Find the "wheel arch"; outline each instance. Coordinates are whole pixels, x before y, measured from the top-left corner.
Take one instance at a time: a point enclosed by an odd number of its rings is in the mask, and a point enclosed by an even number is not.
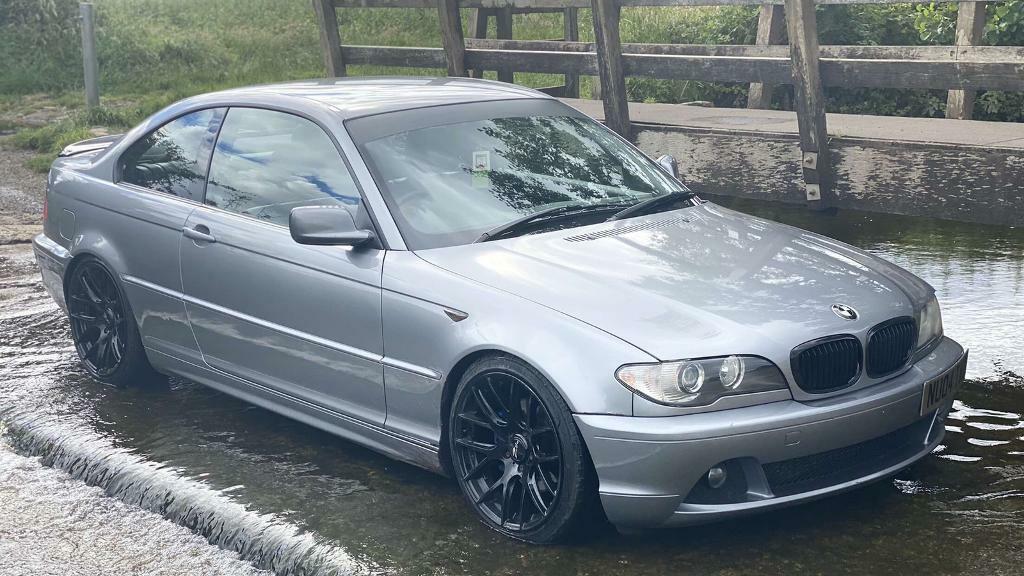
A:
[[[481,359],[492,357],[512,358],[525,364],[534,370],[550,384],[552,392],[560,398],[570,409],[571,415],[571,404],[562,389],[552,380],[550,375],[535,364],[522,356],[511,351],[495,347],[487,347],[468,352],[459,359],[447,373],[444,379],[441,398],[439,419],[441,424],[441,432],[439,446],[439,458],[442,470],[447,475],[452,476],[452,467],[448,445],[449,423],[449,415],[456,390],[463,376],[470,367]],[[593,469],[593,463],[584,440],[583,444],[588,465]]]
[[[449,449],[449,416],[456,391],[465,373],[477,362],[486,358],[507,358],[514,359],[533,369],[541,377],[548,381],[551,392],[565,403],[566,407],[570,406],[563,391],[552,381],[550,375],[521,355],[494,346],[471,351],[462,356],[445,376],[442,392],[440,422],[441,420],[441,438],[438,455],[443,473],[451,478],[455,478],[454,468]],[[601,523],[607,523],[607,518],[598,495],[598,477],[596,467],[585,438],[575,421],[570,407],[569,423],[579,436],[583,459],[586,470],[585,488],[587,492],[588,508],[587,516]]]
[[[75,251],[76,252],[66,265],[62,281],[65,292],[66,294],[69,287],[68,283],[77,267],[87,260],[95,260],[99,262],[110,271],[114,280],[120,284],[122,280],[115,267],[106,259],[101,255],[90,250]]]
[[[66,298],[69,293],[69,283],[76,268],[83,262],[91,259],[97,261],[107,269],[116,285],[120,291],[129,312],[137,323],[141,320],[136,314],[136,309],[132,302],[122,277],[123,263],[120,253],[107,242],[101,240],[84,245],[80,241],[72,256],[65,267],[62,280],[62,285]]]
[[[91,231],[86,231],[77,237],[71,251],[72,256],[65,268],[63,282],[66,291],[67,283],[74,270],[82,261],[92,258],[97,260],[110,271],[114,279],[120,286],[123,282],[121,275],[124,268],[124,260],[119,250],[109,241],[104,237]]]
[[[476,362],[486,357],[513,357],[532,366],[528,361],[507,351],[497,348],[484,348],[468,352],[458,360],[445,376],[442,390],[439,419],[441,426],[441,433],[439,445],[439,458],[442,469],[447,475],[452,476],[452,466],[448,444],[449,423],[448,418],[455,392],[465,372]],[[556,387],[556,393],[561,394]]]

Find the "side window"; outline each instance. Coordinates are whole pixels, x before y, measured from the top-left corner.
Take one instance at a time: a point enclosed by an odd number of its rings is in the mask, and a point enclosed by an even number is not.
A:
[[[339,204],[353,206],[360,204],[360,196],[355,183],[332,141],[319,126],[307,120],[287,113],[251,108],[231,108],[227,114],[214,150],[205,200],[207,204],[277,224],[287,225],[291,209],[298,206]]]
[[[134,143],[122,156],[120,162],[121,181],[197,201],[202,198],[202,194],[209,148],[208,144],[217,129],[217,121],[224,109],[206,109],[187,114],[170,122]]]

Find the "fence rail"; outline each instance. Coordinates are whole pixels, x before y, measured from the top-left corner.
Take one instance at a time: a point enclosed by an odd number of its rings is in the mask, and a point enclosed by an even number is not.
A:
[[[793,85],[807,198],[811,206],[826,207],[832,199],[833,179],[828,149],[823,87],[881,87],[949,90],[947,117],[970,118],[975,90],[1024,91],[1024,47],[979,46],[987,2],[961,1],[956,46],[819,46],[815,10],[817,4],[896,3],[884,0],[312,0],[320,25],[325,65],[330,75],[343,76],[347,65],[374,65],[444,69],[450,76],[480,75],[482,70],[497,70],[500,79],[511,81],[513,71],[566,75],[566,85],[545,89],[554,95],[577,97],[580,75],[598,76],[606,125],[626,136],[632,135],[624,79],[628,76],[751,84],[749,106],[767,108],[773,85]],[[619,36],[619,18],[622,7],[651,6],[707,6],[712,5],[761,5],[757,45],[707,45],[622,43]],[[429,8],[438,10],[443,48],[343,45],[335,8],[385,8]],[[561,12],[565,19],[565,38],[558,40],[512,40],[512,13]],[[578,42],[578,9],[592,9],[594,42]],[[459,8],[475,9],[469,39],[463,33]],[[486,39],[487,17],[497,17],[498,39]],[[789,44],[779,44],[784,18]]]
[[[825,86],[850,87],[893,87],[933,89],[976,89],[1024,91],[1024,63],[958,60],[941,50],[923,50],[929,60],[892,59],[892,53],[880,46],[866,58],[837,57],[847,53],[859,56],[857,46],[822,46],[822,53],[831,56],[820,58],[821,78]],[[637,45],[623,45],[622,61],[625,75],[655,78],[748,83],[793,84],[793,77],[787,46],[780,50],[761,51],[753,46]],[[594,75],[599,74],[599,62],[591,44],[583,43],[555,48],[550,41],[500,41],[472,42],[468,41],[464,56],[466,68],[490,70],[506,67],[536,73]],[[372,46],[342,46],[342,56],[347,64],[442,69],[446,67],[445,52],[443,48],[423,48]]]
[[[536,10],[561,11],[567,8],[592,8],[591,0],[465,0],[458,3],[461,8],[473,9],[509,8],[532,11]],[[616,4],[621,7],[658,7],[691,6],[779,5],[784,5],[786,0],[619,0]],[[341,8],[433,8],[437,6],[436,0],[335,0],[334,5]],[[815,4],[827,5],[882,4],[906,3],[905,0],[817,0]],[[964,3],[984,3],[988,0],[963,0]]]

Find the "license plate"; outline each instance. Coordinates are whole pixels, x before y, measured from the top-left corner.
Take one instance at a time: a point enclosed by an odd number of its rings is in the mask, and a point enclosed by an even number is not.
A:
[[[935,411],[938,407],[951,402],[963,383],[965,378],[968,355],[966,351],[957,363],[942,374],[924,383],[920,412],[921,417]]]

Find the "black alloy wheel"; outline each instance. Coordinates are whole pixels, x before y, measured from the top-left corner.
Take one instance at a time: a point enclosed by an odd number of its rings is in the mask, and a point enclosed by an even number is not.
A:
[[[98,261],[88,260],[77,266],[68,287],[67,302],[73,336],[79,356],[91,374],[100,378],[108,377],[117,370],[125,357],[128,316],[120,292],[109,272]]]
[[[588,485],[587,456],[565,403],[534,370],[517,359],[497,357],[473,365],[463,378],[454,398],[449,424],[450,452],[452,468],[467,500],[488,526],[509,536],[532,542],[551,542],[564,536],[579,518]]]

